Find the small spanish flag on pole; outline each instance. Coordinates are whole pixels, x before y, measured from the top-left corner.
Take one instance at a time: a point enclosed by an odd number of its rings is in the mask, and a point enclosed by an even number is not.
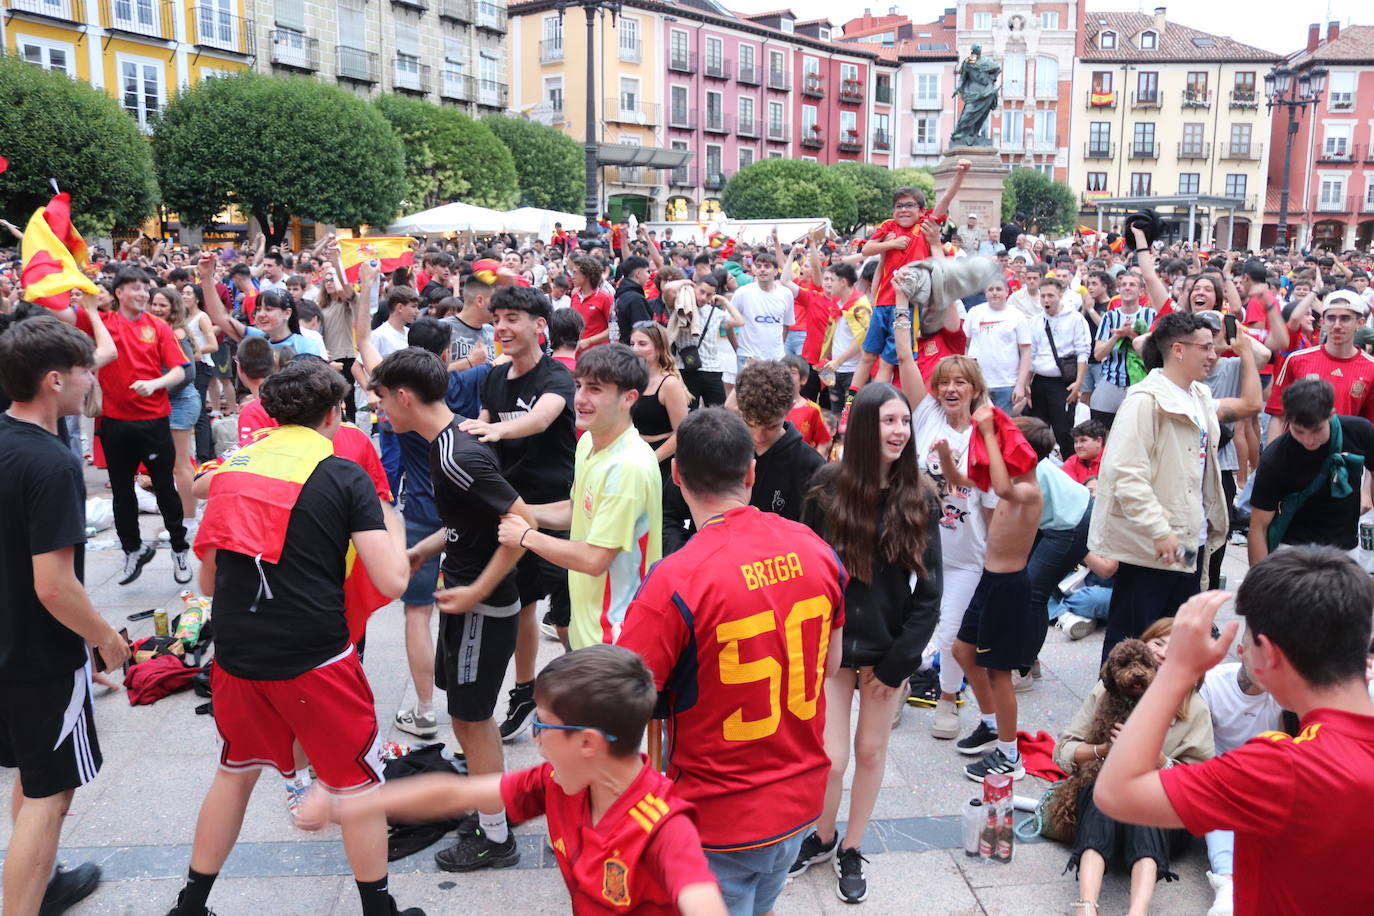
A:
[[[38,303],[52,309],[62,309],[69,307],[73,288],[92,294],[98,293],[97,288],[81,271],[88,262],[87,246],[71,222],[70,194],[63,192],[55,195],[46,206],[37,209],[26,226],[21,245],[23,263],[21,277],[25,300]]]
[[[414,256],[411,237],[364,237],[338,240],[340,248],[340,260],[348,280],[357,284],[359,277],[359,269],[364,262],[376,261],[379,270],[387,274],[399,267],[413,266]]]

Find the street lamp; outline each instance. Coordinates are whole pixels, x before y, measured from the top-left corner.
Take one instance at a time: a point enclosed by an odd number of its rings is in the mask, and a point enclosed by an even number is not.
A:
[[[621,0],[556,0],[555,6],[560,17],[560,26],[566,9],[571,6],[580,6],[584,11],[586,19],[586,98],[584,151],[585,155],[586,195],[584,201],[584,211],[586,226],[583,234],[584,238],[595,238],[599,204],[597,171],[598,165],[596,126],[594,46],[594,25],[596,12],[603,9],[610,12],[613,24],[621,9]]]
[[[1289,209],[1291,153],[1294,138],[1298,130],[1298,124],[1295,118],[1297,112],[1309,105],[1318,105],[1326,87],[1328,72],[1325,68],[1316,67],[1297,75],[1290,67],[1276,66],[1264,78],[1264,90],[1267,101],[1267,109],[1271,112],[1276,106],[1287,109],[1287,125],[1283,166],[1279,218],[1275,243],[1276,247],[1286,247]]]

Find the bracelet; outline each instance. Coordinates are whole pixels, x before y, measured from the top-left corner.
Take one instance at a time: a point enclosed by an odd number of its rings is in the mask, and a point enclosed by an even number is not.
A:
[[[521,538],[519,539],[518,546],[523,549],[524,545],[523,544],[524,539],[532,529],[528,527],[524,533],[523,531]]]

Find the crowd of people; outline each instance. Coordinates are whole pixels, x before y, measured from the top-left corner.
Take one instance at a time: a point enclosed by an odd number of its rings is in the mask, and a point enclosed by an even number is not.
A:
[[[513,825],[543,815],[576,912],[770,913],[788,878],[830,862],[839,899],[858,904],[869,895],[862,843],[881,790],[890,735],[908,706],[930,711],[924,728],[963,756],[967,779],[1026,776],[1017,695],[1034,687],[1049,630],[1078,641],[1102,625],[1103,677],[1055,744],[1054,764],[1085,776],[1070,842],[1079,916],[1096,916],[1104,872],[1119,861],[1130,873],[1132,913],[1144,913],[1191,835],[1206,835],[1212,916],[1374,907],[1356,862],[1369,850],[1331,812],[1374,815],[1374,709],[1368,688],[1374,523],[1366,458],[1374,447],[1374,331],[1366,254],[1209,251],[1155,239],[1143,219],[1117,235],[1053,242],[1014,220],[996,233],[946,222],[967,164],[931,211],[918,188],[897,190],[891,218],[863,236],[706,245],[619,225],[579,238],[416,241],[414,263],[385,274],[374,261],[346,267],[333,236],[299,252],[257,241],[241,250],[134,244],[95,262],[100,289],[59,310],[25,303],[12,278],[2,278],[0,495],[14,522],[0,528],[0,765],[18,768],[3,892],[7,914],[55,913],[95,888],[97,868],[53,869],[63,814],[102,765],[89,682],[130,654],[82,588],[86,461],[107,468],[125,586],[139,578],[161,544],[141,535],[139,508],[160,514],[176,580],[213,597],[213,698],[221,761],[199,813],[186,881],[168,916],[202,916],[263,768],[279,772],[289,813],[304,830],[338,821],[365,916],[404,914],[387,889],[387,819],[463,818],[436,864],[455,873],[517,864]],[[413,702],[381,724],[363,663],[369,612],[399,598]],[[378,736],[389,726],[423,740],[441,740],[438,689],[469,775],[384,781]],[[1151,685],[1130,715],[1099,735],[1094,722],[1136,640]],[[1237,624],[1216,628],[1227,546],[1245,544],[1250,568],[1233,600],[1246,629],[1229,664]],[[508,773],[502,747],[529,731],[546,763]],[[350,588],[359,564],[377,598],[362,608]],[[558,640],[567,652],[539,670],[540,636]],[[836,828],[852,761],[845,829]]]

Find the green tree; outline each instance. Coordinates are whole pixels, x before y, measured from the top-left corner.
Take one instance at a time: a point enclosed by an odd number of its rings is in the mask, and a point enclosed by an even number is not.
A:
[[[920,188],[926,197],[927,207],[933,207],[936,199],[934,179],[933,175],[929,169],[909,167],[905,168],[894,169],[888,172],[894,189],[898,187],[908,186]]]
[[[153,150],[158,176],[167,202],[187,223],[204,225],[230,203],[236,203],[257,219],[271,243],[280,243],[293,217],[344,226],[385,225],[395,218],[405,189],[402,144],[388,123],[372,105],[338,88],[306,77],[273,77],[248,72],[209,79],[179,93],[166,107],[154,131]]]
[[[46,203],[53,193],[48,179],[56,179],[61,190],[71,193],[74,221],[80,232],[91,237],[108,235],[114,227],[136,227],[153,212],[160,198],[149,143],[134,120],[109,95],[63,74],[35,67],[12,55],[0,55],[0,148],[10,165],[0,176],[0,206],[10,220],[22,226],[34,210]]]
[[[835,227],[853,227],[858,221],[858,204],[850,182],[825,166],[805,160],[762,159],[737,172],[726,184],[721,198],[724,211],[730,218],[747,219],[829,217]]]
[[[576,213],[582,212],[586,193],[584,148],[581,144],[551,127],[529,120],[490,114],[481,121],[506,145],[513,157],[518,180],[520,205]]]
[[[406,187],[404,210],[411,211],[426,209],[457,198],[470,204],[504,210],[514,206],[518,195],[517,174],[512,154],[490,129],[455,109],[393,94],[379,96],[374,103],[396,132],[404,146]]]
[[[852,233],[862,225],[875,226],[891,216],[891,193],[899,185],[895,182],[893,172],[881,166],[853,161],[845,161],[828,166],[829,170],[840,177],[850,188],[854,195],[857,206],[857,224],[850,226],[836,225],[837,230],[847,234]]]
[[[1024,214],[1027,220],[1026,227],[1036,224],[1042,232],[1063,233],[1071,231],[1076,223],[1078,208],[1074,193],[1068,185],[1051,179],[1038,170],[1026,168],[1017,168],[1012,170],[1004,181],[1002,201],[1002,221],[1010,221],[1015,214]]]

